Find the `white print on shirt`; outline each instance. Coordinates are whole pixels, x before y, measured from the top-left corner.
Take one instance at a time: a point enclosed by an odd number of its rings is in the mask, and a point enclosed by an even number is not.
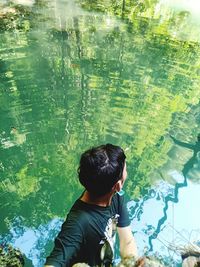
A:
[[[105,244],[107,248],[103,249],[104,250],[106,250],[110,255],[111,253],[113,258],[114,252],[114,248],[115,236],[117,225],[118,220],[119,216],[118,213],[111,218],[110,217],[108,221],[104,232],[105,238],[105,239],[100,241],[100,244]],[[103,252],[102,250],[103,255],[100,256],[103,258],[104,258],[105,251]],[[108,250],[108,246],[110,247]]]

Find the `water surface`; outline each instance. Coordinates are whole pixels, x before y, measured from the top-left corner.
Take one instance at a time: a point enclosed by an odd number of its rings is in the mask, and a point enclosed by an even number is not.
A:
[[[169,265],[179,266],[180,254],[170,250],[170,242],[180,239],[180,246],[185,245],[190,241],[190,233],[197,233],[195,238],[199,239],[198,193],[200,177],[199,152],[193,157],[193,151],[174,142],[169,135],[175,136],[177,140],[194,145],[200,129],[199,104],[200,53],[198,35],[198,22],[189,19],[193,14],[189,8],[165,6],[165,11],[159,8],[162,3],[152,3],[150,7],[132,6],[125,6],[124,10],[110,2],[104,5],[100,3],[63,1],[47,2],[43,3],[31,1],[28,5],[13,6],[13,19],[6,22],[6,12],[0,14],[1,27],[0,40],[0,173],[1,220],[0,225],[2,242],[8,242],[21,249],[32,262],[34,266],[42,266],[45,258],[51,249],[52,242],[71,205],[82,191],[77,179],[77,171],[79,156],[88,147],[110,142],[122,146],[126,151],[129,176],[125,188],[130,199],[129,206],[132,227],[141,252],[156,253],[173,262]],[[187,232],[184,239],[179,233]]]

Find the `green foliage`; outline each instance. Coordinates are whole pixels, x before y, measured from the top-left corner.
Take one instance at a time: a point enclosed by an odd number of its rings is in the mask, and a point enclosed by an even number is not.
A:
[[[39,189],[38,181],[37,177],[32,176],[28,175],[27,170],[28,172],[28,166],[24,166],[16,175],[17,181],[15,185],[16,187],[16,192],[19,196],[21,198],[27,197],[28,195],[32,193],[36,193]]]
[[[24,266],[24,260],[22,254],[18,249],[15,249],[11,246],[10,245],[6,246],[0,247],[0,266],[3,267],[20,267]]]
[[[11,3],[9,6],[2,6],[4,5],[0,4],[0,31],[13,30],[22,30],[25,32],[29,30],[30,28],[29,20],[28,18],[31,14],[31,13],[30,9],[17,5],[15,5]]]

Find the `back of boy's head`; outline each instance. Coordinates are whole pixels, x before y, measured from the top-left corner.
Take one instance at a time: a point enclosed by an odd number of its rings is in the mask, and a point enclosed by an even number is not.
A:
[[[118,146],[117,146],[110,144],[103,145],[94,147],[84,152],[81,156],[80,163],[78,171],[79,179],[80,183],[85,187],[87,191],[95,197],[99,197],[104,195],[110,192],[115,183],[122,178],[123,171],[126,157],[123,150]]]

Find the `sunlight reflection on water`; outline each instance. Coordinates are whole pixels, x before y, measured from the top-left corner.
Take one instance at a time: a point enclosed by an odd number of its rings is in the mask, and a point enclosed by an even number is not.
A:
[[[53,219],[45,225],[40,225],[37,229],[24,227],[22,233],[19,234],[17,228],[15,227],[11,228],[9,235],[11,236],[10,243],[14,246],[12,247],[18,248],[24,253],[26,257],[32,261],[34,267],[39,267],[43,266],[46,255],[45,248],[48,242],[52,241],[55,237],[55,236],[60,229],[63,220],[59,219],[60,218],[56,218],[54,219]]]
[[[163,182],[153,189],[156,193],[155,197],[150,197],[144,201],[140,199],[139,206],[134,211],[132,222],[132,229],[135,233],[136,239],[139,245],[140,253],[142,254],[150,249],[152,249],[161,255],[167,255],[172,257],[174,261],[181,262],[181,256],[180,252],[183,247],[186,247],[192,243],[197,243],[200,239],[199,219],[198,206],[200,202],[200,186],[189,181],[187,187],[184,187],[179,190],[178,204],[171,201],[166,202],[166,200],[169,195],[173,196],[174,190],[173,186]],[[129,203],[129,207],[130,211],[135,205],[135,201]],[[177,173],[179,180],[180,174]],[[159,227],[159,231],[155,234]],[[163,191],[164,187],[166,192]],[[165,218],[162,221],[161,218]],[[154,239],[153,235],[155,235]]]

